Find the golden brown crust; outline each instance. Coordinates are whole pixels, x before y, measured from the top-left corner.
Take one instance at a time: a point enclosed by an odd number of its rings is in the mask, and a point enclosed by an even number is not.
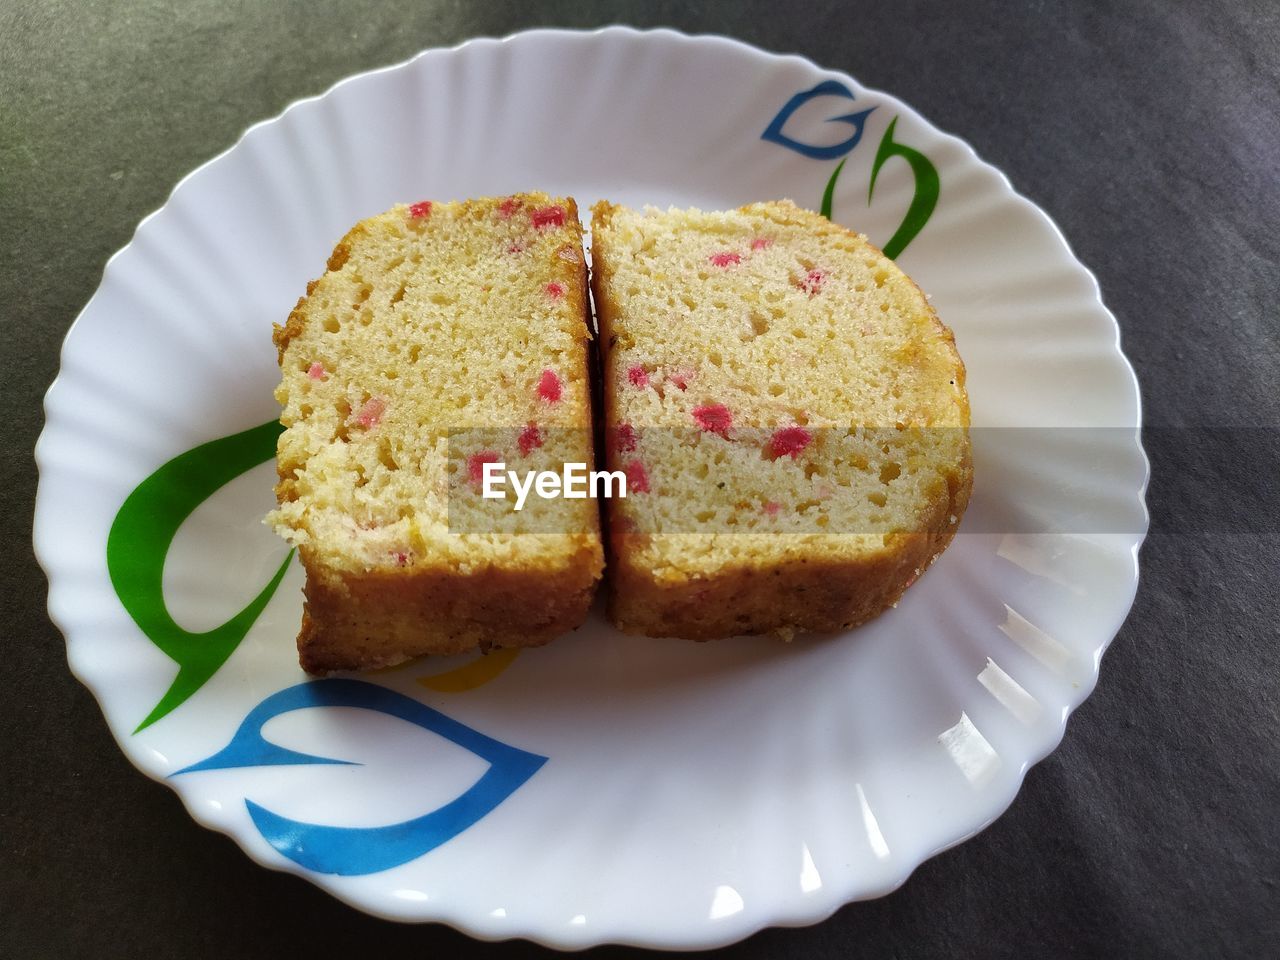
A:
[[[278,364],[282,366],[286,350],[291,340],[302,332],[305,321],[305,309],[308,297],[314,288],[315,281],[309,281],[308,286],[308,295],[299,298],[294,308],[289,315],[284,325],[273,324],[273,341],[278,351]]]
[[[468,574],[438,569],[390,569],[354,576],[338,574],[311,561],[305,548],[299,551],[307,576],[303,621],[297,644],[302,669],[314,674],[388,666],[417,656],[454,654],[474,649],[539,646],[583,624],[592,601],[601,566],[598,546],[585,545],[562,571],[548,572],[492,568]]]
[[[895,535],[884,551],[864,558],[842,562],[800,555],[787,561],[761,566],[724,567],[713,576],[658,580],[649,570],[638,567],[628,546],[635,535],[609,529],[608,616],[624,632],[648,636],[708,640],[744,635],[795,630],[830,632],[852,628],[869,620],[896,603],[905,591],[949,545],[957,528],[950,518],[962,516],[972,488],[972,464],[965,462],[944,498],[935,503],[926,531]]]
[[[875,617],[894,604],[951,542],[970,499],[973,481],[972,457],[966,444],[963,458],[946,477],[945,489],[939,489],[917,530],[885,537],[885,549],[848,561],[800,553],[778,562],[724,566],[711,575],[676,576],[668,569],[661,577],[636,560],[640,549],[647,543],[649,535],[631,532],[612,501],[606,505],[605,541],[608,558],[607,609],[610,620],[624,632],[649,636],[707,640],[773,632],[789,637],[796,630],[830,632],[852,628]],[[616,307],[607,293],[614,271],[606,244],[593,244],[591,280],[600,344],[605,426],[617,425],[617,393],[624,376],[615,348]],[[953,360],[964,429],[970,420],[964,367],[955,348],[954,337],[929,304],[928,312]],[[619,208],[603,200],[593,207],[593,237],[599,237]],[[853,233],[814,214],[796,209],[794,214],[821,233]],[[759,212],[759,205],[748,205],[742,212]],[[610,470],[619,468],[610,450]],[[882,252],[867,242],[867,247],[882,257]]]

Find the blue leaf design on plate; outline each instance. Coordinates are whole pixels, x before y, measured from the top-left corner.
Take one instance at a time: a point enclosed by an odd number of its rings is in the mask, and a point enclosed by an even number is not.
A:
[[[247,810],[263,837],[288,859],[320,874],[357,875],[379,872],[420,857],[473,825],[521,787],[548,759],[499,742],[411,698],[372,683],[343,679],[323,679],[289,687],[266,698],[246,716],[228,746],[210,757],[177,771],[173,776],[199,771],[273,765],[348,764],[352,762],[301,753],[274,745],[261,736],[262,725],[276,716],[309,707],[352,707],[382,712],[438,734],[489,762],[490,769],[464,793],[451,802],[420,817],[382,827],[356,828],[307,823],[284,817],[246,799]]]
[[[876,108],[872,107],[858,112],[828,118],[825,123],[848,123],[854,131],[845,141],[832,145],[814,145],[801,142],[783,133],[783,128],[796,110],[815,98],[826,96],[836,96],[851,100],[855,99],[855,95],[839,81],[827,80],[795,95],[785,104],[761,135],[762,139],[779,144],[812,159],[835,159],[852,151],[860,141],[867,116]]]

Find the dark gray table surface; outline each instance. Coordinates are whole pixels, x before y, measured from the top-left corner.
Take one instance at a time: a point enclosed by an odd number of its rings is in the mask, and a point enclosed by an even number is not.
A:
[[[3,350],[3,653],[0,665],[0,958],[374,956],[522,956],[541,951],[525,943],[481,944],[442,926],[398,926],[355,913],[304,881],[256,867],[227,839],[195,826],[172,793],[134,770],[118,750],[92,697],[67,672],[62,639],[44,614],[45,581],[32,556],[30,530],[36,475],[32,453],[63,333],[98,284],[103,264],[186,172],[232,144],[243,129],[349,74],[400,60],[423,48],[540,25],[589,27],[615,22],[730,34],[770,50],[799,52],[903,98],[941,128],[964,137],[1059,223],[1081,260],[1095,271],[1141,381],[1152,470],[1153,533],[1142,550],[1142,581],[1132,614],[1104,660],[1099,688],[1072,719],[1060,749],[1031,771],[1013,807],[985,833],[923,865],[898,893],[851,906],[814,928],[766,931],[723,952],[738,957],[1259,957],[1280,955],[1280,782],[1277,426],[1280,416],[1280,8],[1278,3],[895,3],[733,4],[501,2],[330,0],[313,4],[208,0],[175,6],[155,0],[5,0],[0,6],[0,310]]]

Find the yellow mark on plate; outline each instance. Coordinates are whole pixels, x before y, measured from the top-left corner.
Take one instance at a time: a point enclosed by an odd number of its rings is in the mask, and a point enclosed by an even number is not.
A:
[[[507,648],[493,651],[457,668],[438,674],[417,678],[416,682],[426,688],[440,692],[462,692],[476,688],[494,679],[507,669],[519,653],[519,648]]]

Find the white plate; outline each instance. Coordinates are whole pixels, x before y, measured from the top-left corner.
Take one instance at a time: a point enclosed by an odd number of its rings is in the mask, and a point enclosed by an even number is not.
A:
[[[1049,220],[959,140],[940,133],[903,103],[795,56],[777,57],[727,39],[613,28],[594,33],[540,31],[425,52],[405,64],[357,76],[254,127],[232,149],[190,174],[107,267],[100,287],[68,335],[40,441],[35,543],[73,671],[94,692],[123,751],[142,771],[174,788],[198,822],[233,836],[258,863],[303,875],[355,907],[392,919],[445,921],[481,938],[525,937],[568,949],[610,941],[689,948],[726,944],[767,925],[814,923],[848,901],[890,892],[924,859],[980,830],[1011,803],[1026,769],[1058,744],[1068,715],[1093,689],[1101,656],[1131,606],[1146,520],[1138,390],[1094,281]],[[303,685],[293,644],[301,609],[301,571],[259,519],[271,507],[273,429],[276,362],[269,336],[350,224],[399,202],[545,190],[578,198],[722,208],[780,196],[817,208],[832,182],[832,216],[892,250],[953,328],[970,376],[976,468],[975,498],[955,543],[894,610],[852,634],[782,643],[760,638],[705,645],[621,637],[596,616],[581,631],[518,657],[418,662],[381,675]],[[929,212],[931,170],[941,189]]]

